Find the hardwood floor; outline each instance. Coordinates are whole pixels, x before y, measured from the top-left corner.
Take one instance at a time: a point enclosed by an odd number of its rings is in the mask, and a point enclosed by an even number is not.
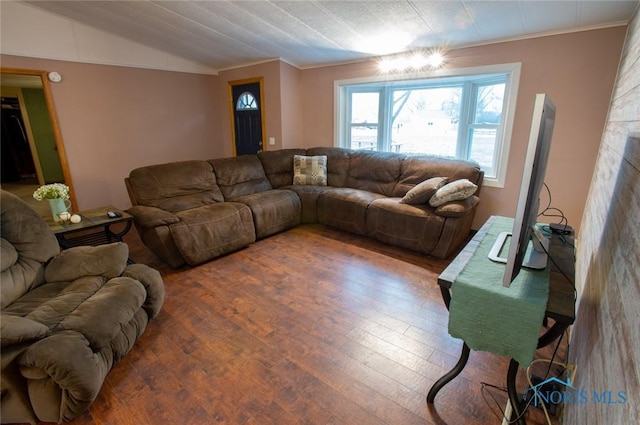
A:
[[[504,408],[507,393],[489,388],[497,403],[482,389],[481,381],[503,387],[508,359],[473,351],[467,369],[439,393],[434,406],[428,406],[424,400],[431,385],[456,363],[462,343],[447,334],[447,314],[435,279],[448,263],[317,225],[305,225],[262,240],[243,250],[191,269],[171,270],[151,254],[132,231],[127,238],[133,259],[160,269],[168,292],[163,309],[125,359],[113,368],[92,408],[72,424],[323,424],[375,425],[390,424],[500,424],[498,406]],[[541,411],[531,408],[527,418],[530,424],[545,424]]]

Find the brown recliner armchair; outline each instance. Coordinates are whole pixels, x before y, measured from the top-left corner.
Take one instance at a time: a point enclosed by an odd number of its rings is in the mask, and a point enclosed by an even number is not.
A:
[[[44,220],[24,202],[10,193],[2,191],[0,200],[1,216],[1,301],[1,423],[30,422],[59,422],[71,420],[81,415],[96,398],[107,374],[114,364],[127,353],[144,330],[149,320],[159,314],[164,298],[164,284],[157,270],[141,264],[127,265],[128,247],[124,242],[94,247],[87,246],[72,248],[61,252],[55,237]]]

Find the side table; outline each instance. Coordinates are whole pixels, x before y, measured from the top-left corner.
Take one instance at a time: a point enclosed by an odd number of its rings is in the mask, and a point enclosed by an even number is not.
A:
[[[46,220],[50,228],[54,233],[60,246],[65,249],[75,246],[88,245],[94,246],[116,242],[121,242],[124,235],[130,230],[133,220],[133,216],[110,205],[76,213],[83,218],[79,223],[56,223],[49,216]],[[111,218],[107,216],[107,211],[113,211],[121,213],[121,217]],[[111,227],[120,224],[121,229],[116,230]]]

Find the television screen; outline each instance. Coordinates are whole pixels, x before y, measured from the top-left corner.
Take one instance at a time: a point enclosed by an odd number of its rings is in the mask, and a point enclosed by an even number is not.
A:
[[[545,269],[547,261],[548,240],[535,228],[539,209],[539,201],[540,193],[544,183],[545,175],[555,121],[556,109],[553,103],[546,94],[536,94],[529,140],[512,233],[500,234],[489,255],[492,260],[506,263],[503,281],[503,285],[508,287],[523,266],[538,269]],[[510,245],[506,259],[499,255],[507,241]]]

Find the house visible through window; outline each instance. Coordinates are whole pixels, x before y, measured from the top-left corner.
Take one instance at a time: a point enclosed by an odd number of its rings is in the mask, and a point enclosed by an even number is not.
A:
[[[459,70],[453,75],[400,80],[336,81],[336,94],[339,106],[337,128],[338,146],[354,149],[437,155],[475,161],[485,171],[485,182],[493,186],[503,186],[519,75],[520,64],[507,64],[479,69]]]

